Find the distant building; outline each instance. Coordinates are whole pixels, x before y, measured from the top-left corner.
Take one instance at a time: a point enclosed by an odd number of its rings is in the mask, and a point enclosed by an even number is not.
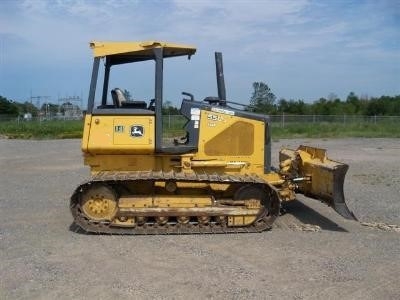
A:
[[[30,113],[26,113],[23,115],[23,119],[26,121],[31,121],[32,119],[32,114]]]

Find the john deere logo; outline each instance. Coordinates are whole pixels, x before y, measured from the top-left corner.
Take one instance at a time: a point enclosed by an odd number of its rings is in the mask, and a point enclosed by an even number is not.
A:
[[[131,136],[134,137],[143,137],[144,135],[144,127],[141,125],[135,125],[131,126]]]

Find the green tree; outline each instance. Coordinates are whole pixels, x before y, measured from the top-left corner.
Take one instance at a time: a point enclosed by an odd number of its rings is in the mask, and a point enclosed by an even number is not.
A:
[[[276,97],[266,83],[262,82],[254,82],[253,85],[253,92],[250,100],[250,104],[254,112],[267,113],[272,113],[275,109],[275,103]]]
[[[22,115],[26,113],[31,113],[34,117],[38,115],[38,109],[31,103],[27,101],[23,103],[14,102],[16,103],[15,104],[18,108],[19,114]]]
[[[310,104],[306,104],[303,100],[294,100],[292,99],[288,101],[286,99],[282,98],[281,98],[278,103],[277,111],[280,113],[285,113],[289,114],[300,115],[309,114],[310,112]]]
[[[400,96],[393,96],[395,97],[387,96],[382,96],[378,98],[371,98],[368,102],[366,109],[366,114],[369,115],[399,115],[400,113]]]
[[[328,100],[323,97],[316,101],[312,104],[312,110],[313,114],[322,115],[326,115],[330,114]]]
[[[353,92],[350,92],[346,100],[346,105],[345,112],[349,114],[358,114],[361,110],[361,102],[357,95]]]
[[[4,97],[0,96],[0,115],[17,116],[18,114],[18,107],[11,101]]]

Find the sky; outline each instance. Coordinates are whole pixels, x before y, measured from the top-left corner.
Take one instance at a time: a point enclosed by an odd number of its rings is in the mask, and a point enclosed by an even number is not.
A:
[[[113,0],[48,0],[0,0],[0,95],[16,101],[30,101],[30,96],[48,96],[51,102],[57,103],[58,98],[80,95],[86,103],[89,87],[93,57],[89,45],[89,41],[127,41],[158,40],[197,46],[197,53],[189,60],[185,57],[168,59],[165,63],[164,99],[179,106],[182,91],[191,92],[198,101],[207,96],[217,96],[215,73],[214,51],[223,52],[225,80],[228,100],[248,104],[251,96],[253,82],[260,81],[266,82],[278,99],[301,99],[310,103],[322,97],[339,96],[343,101],[352,90],[359,96],[378,97],[382,95],[400,95],[400,0],[329,0],[261,1],[171,0],[167,1]],[[154,67],[152,61],[117,70],[111,76],[111,86],[129,90],[135,99],[148,100],[154,97]]]

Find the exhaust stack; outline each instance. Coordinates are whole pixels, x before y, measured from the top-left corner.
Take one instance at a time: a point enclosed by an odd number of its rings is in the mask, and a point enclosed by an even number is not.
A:
[[[217,82],[218,96],[219,100],[219,104],[223,106],[226,106],[226,92],[224,79],[223,66],[222,53],[220,52],[215,52],[216,72]]]

